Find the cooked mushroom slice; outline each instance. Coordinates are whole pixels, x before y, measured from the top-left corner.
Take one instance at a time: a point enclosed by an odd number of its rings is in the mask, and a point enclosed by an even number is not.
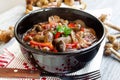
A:
[[[60,22],[64,25],[66,25],[70,22],[68,20],[60,19]]]
[[[52,42],[53,41],[53,37],[54,37],[52,33],[49,31],[45,34],[44,42]]]
[[[48,19],[49,23],[59,22],[60,21],[60,17],[58,16],[50,16]]]
[[[64,41],[63,40],[60,40],[58,43],[57,41],[56,48],[59,52],[64,52],[66,50],[66,46]]]
[[[80,26],[81,24],[81,27],[86,27],[85,21],[84,23],[82,20],[75,20],[74,22],[78,25]]]
[[[62,40],[66,43],[71,43],[72,41],[71,37],[69,36],[65,37],[61,37],[54,40],[55,44],[56,43]]]
[[[118,50],[120,50],[120,42],[117,40],[112,43],[113,47],[113,49]]]
[[[36,24],[36,26],[35,24],[33,29],[37,31],[38,32],[43,30],[41,26],[39,25],[41,24]]]
[[[78,42],[78,40],[77,39],[74,31],[71,31],[71,37],[73,42]]]
[[[42,36],[38,34],[34,36],[33,39],[34,40],[38,42],[43,42],[44,40],[44,36]]]

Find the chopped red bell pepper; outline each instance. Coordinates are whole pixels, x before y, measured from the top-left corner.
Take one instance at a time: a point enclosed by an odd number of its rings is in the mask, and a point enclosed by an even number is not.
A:
[[[77,42],[73,43],[66,44],[67,49],[68,48],[71,47],[72,48],[76,48],[77,46]]]
[[[28,41],[29,39],[29,35],[25,35],[23,39],[24,41]]]
[[[67,25],[71,28],[74,28],[75,26],[75,24],[74,23],[70,23]]]
[[[31,40],[30,43],[30,45],[33,45],[43,47],[49,47],[51,51],[52,50],[54,49],[54,45],[53,47],[52,43],[48,42],[44,43],[38,42]]]
[[[31,33],[26,35],[25,35],[23,39],[25,41],[29,41],[31,39],[29,38],[34,36],[36,35]]]
[[[84,29],[86,28],[82,27],[81,26],[80,31],[84,31],[83,32],[86,30]]]
[[[55,49],[53,49],[53,52],[59,52]]]
[[[59,38],[61,36],[61,32],[57,32],[55,35],[55,39]]]

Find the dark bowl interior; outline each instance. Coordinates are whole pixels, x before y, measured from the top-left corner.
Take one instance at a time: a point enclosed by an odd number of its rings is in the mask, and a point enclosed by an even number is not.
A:
[[[18,41],[20,44],[28,49],[30,49],[32,51],[38,51],[26,45],[22,42],[22,38],[25,32],[29,29],[35,24],[41,22],[47,21],[49,16],[53,15],[57,15],[64,19],[66,19],[72,21],[78,19],[79,19],[83,20],[86,24],[88,26],[94,29],[96,33],[98,40],[98,41],[91,46],[87,48],[79,50],[78,50],[75,52],[63,52],[65,53],[58,52],[57,55],[65,54],[70,53],[68,54],[72,53],[70,54],[75,53],[81,53],[79,52],[84,53],[85,51],[85,53],[100,44],[103,39],[105,35],[104,28],[100,21],[96,18],[90,14],[87,13],[83,11],[73,9],[67,8],[44,8],[46,9],[42,9],[34,11],[20,19],[17,23],[15,27],[15,36]],[[50,53],[53,54],[54,56],[54,53]],[[48,54],[50,54],[49,51]]]

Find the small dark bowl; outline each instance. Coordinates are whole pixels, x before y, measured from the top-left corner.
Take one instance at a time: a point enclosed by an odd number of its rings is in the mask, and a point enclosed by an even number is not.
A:
[[[42,9],[34,11],[29,14],[28,14],[23,17],[16,23],[15,28],[15,37],[19,43],[21,48],[21,50],[26,59],[32,64],[39,70],[45,71],[47,72],[60,74],[73,72],[78,70],[84,67],[90,60],[94,58],[95,54],[96,55],[101,43],[103,40],[105,36],[105,33],[104,28],[101,22],[96,18],[90,14],[82,11],[68,8],[44,8],[46,9]],[[23,36],[27,30],[28,30],[35,24],[41,22],[47,21],[49,16],[51,16],[52,15],[57,15],[64,19],[66,19],[72,21],[78,19],[79,19],[83,20],[86,24],[88,26],[94,29],[96,33],[98,40],[98,41],[94,43],[94,44],[87,48],[75,51],[69,52],[60,52],[56,53],[50,52],[43,52],[39,50],[34,49],[27,45],[22,41]]]

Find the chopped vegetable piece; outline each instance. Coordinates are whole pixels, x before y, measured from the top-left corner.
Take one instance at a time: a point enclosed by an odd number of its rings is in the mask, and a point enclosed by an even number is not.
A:
[[[78,44],[76,41],[75,43],[72,43],[66,44],[67,49],[68,48],[77,48],[77,44]]]
[[[80,31],[84,31],[83,32],[86,30],[84,29],[86,28],[82,27],[81,26]]]
[[[30,43],[30,45],[33,45],[43,47],[47,47],[51,49],[49,50],[53,50],[54,48],[52,44],[53,43],[48,42],[44,43],[38,42],[31,40]]]
[[[68,27],[73,28],[75,27],[75,24],[74,23],[70,23],[69,22]]]
[[[61,36],[61,32],[57,32],[55,35],[55,39],[59,38]]]

